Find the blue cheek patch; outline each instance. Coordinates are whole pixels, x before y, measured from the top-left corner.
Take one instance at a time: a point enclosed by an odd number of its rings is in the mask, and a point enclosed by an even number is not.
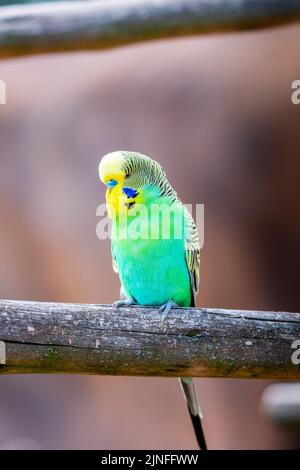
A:
[[[134,198],[138,195],[138,191],[132,188],[124,187],[123,186],[122,190],[124,194],[125,194],[127,198]]]

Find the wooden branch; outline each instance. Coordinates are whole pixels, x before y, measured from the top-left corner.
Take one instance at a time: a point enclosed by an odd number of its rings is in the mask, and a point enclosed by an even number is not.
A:
[[[0,357],[4,358],[3,349],[6,348],[6,364],[0,367],[0,373],[78,373],[124,375],[229,377],[256,378],[300,379],[300,365],[294,365],[291,359],[295,351],[292,347],[293,343],[300,338],[300,314],[229,310],[183,308],[173,309],[165,322],[161,323],[161,315],[156,308],[135,306],[135,307],[115,309],[106,305],[64,304],[0,300],[0,340],[4,342],[0,351]]]
[[[101,49],[142,41],[206,33],[256,29],[289,23],[300,19],[300,0],[111,0],[99,1],[55,2],[43,4],[33,4],[10,6],[0,8],[0,58],[21,55],[50,52]]]

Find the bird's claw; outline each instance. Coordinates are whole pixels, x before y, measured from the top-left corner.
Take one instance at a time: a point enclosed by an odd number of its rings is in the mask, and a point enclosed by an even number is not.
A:
[[[161,305],[161,306],[159,309],[159,313],[162,313],[162,320],[160,321],[164,322],[168,316],[170,311],[172,307],[178,307],[178,305],[172,300],[168,300],[168,301]]]
[[[124,299],[118,300],[114,302],[113,301],[112,307],[115,308],[124,307],[134,305],[137,303],[135,299],[131,298],[127,298],[129,299]]]

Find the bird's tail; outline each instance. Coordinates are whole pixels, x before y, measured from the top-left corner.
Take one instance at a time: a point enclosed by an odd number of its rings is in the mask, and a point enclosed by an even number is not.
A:
[[[189,412],[198,444],[201,450],[207,450],[207,446],[202,426],[201,420],[203,417],[201,409],[198,404],[195,390],[193,380],[187,377],[185,378],[179,378],[185,396]]]

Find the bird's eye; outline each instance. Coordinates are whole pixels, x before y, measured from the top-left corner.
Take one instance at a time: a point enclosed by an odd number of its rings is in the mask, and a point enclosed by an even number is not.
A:
[[[116,180],[112,179],[111,179],[107,181],[106,184],[108,187],[113,187],[117,185],[118,183]]]

